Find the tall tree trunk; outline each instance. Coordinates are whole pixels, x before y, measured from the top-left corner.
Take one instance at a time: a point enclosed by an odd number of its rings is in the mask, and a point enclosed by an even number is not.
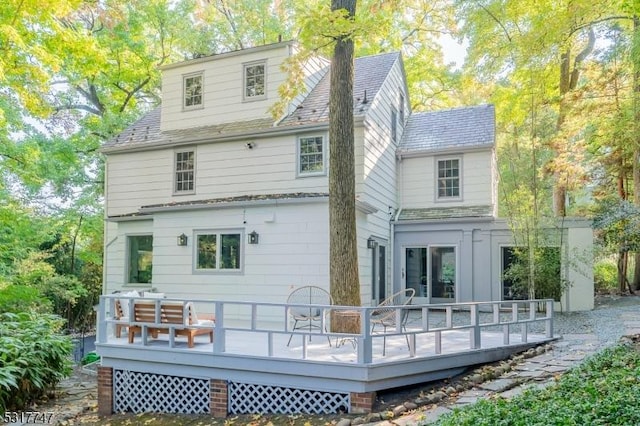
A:
[[[337,38],[331,64],[330,85],[330,122],[329,139],[330,143],[329,180],[330,269],[330,284],[331,296],[336,304],[354,306],[360,306],[360,287],[358,270],[355,203],[354,127],[353,112],[354,47],[352,38],[341,36]],[[356,0],[332,0],[331,10],[346,9],[351,17],[355,16]],[[358,324],[354,324],[353,332],[359,332]]]
[[[570,106],[567,95],[577,87],[578,80],[580,76],[580,68],[583,62],[594,48],[595,42],[595,34],[591,28],[588,32],[588,41],[585,47],[577,55],[571,64],[571,48],[569,47],[561,54],[559,88],[560,99],[558,117],[556,125],[556,131],[558,135],[556,145],[554,149],[556,152],[556,157],[566,152],[569,148],[566,141],[561,134]],[[554,175],[555,179],[553,191],[553,200],[554,214],[559,217],[566,217],[566,199],[568,188],[568,184],[565,173],[561,170],[555,170]]]
[[[632,160],[633,165],[634,203],[636,206],[640,206],[640,113],[640,59],[638,55],[640,52],[640,17],[635,14],[633,18],[634,30],[632,55],[634,71],[633,76],[634,102],[634,113],[635,117],[634,124],[634,146]],[[633,283],[629,287],[640,291],[640,253],[636,251],[634,259],[635,261]]]

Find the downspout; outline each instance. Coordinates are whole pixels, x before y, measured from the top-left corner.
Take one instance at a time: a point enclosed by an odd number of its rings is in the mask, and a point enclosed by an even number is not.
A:
[[[390,205],[390,230],[391,234],[389,239],[390,243],[390,257],[392,260],[392,268],[391,268],[393,276],[392,285],[392,293],[400,290],[401,282],[395,285],[395,277],[397,276],[401,277],[400,271],[398,269],[401,265],[396,265],[395,256],[395,227],[402,208],[401,202],[402,198],[401,194],[403,187],[403,171],[401,166],[402,160],[402,155],[398,153],[398,162],[397,171],[398,169],[397,180],[396,203],[397,207],[395,213],[392,211]],[[400,264],[400,261],[396,262]]]

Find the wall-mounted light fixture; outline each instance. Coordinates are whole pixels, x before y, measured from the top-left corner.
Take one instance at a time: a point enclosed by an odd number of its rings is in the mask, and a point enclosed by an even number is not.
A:
[[[378,245],[377,241],[370,237],[367,241],[367,248],[371,249],[375,249]]]
[[[259,242],[259,235],[256,231],[252,231],[252,232],[248,234],[248,243],[251,244],[258,244]]]
[[[183,233],[177,237],[177,245],[180,246],[185,246],[187,245],[188,237]]]

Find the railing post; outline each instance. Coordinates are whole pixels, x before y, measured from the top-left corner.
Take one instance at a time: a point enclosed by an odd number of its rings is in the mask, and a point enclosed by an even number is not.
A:
[[[547,319],[545,323],[545,335],[548,339],[553,337],[554,307],[554,300],[546,300],[546,315]]]
[[[372,363],[372,346],[371,325],[370,321],[371,309],[364,309],[360,310],[361,318],[361,336],[357,345],[358,357],[358,364],[368,364]]]
[[[471,325],[473,326],[470,332],[470,349],[477,349],[481,347],[481,332],[479,324],[479,318],[478,305],[473,303],[470,307]]]
[[[106,296],[100,296],[99,301],[97,324],[97,343],[107,343],[107,330],[108,326],[106,322]],[[113,299],[108,299],[110,304],[110,312],[113,312],[115,303]]]
[[[226,340],[224,324],[224,306],[223,302],[217,301],[215,303],[215,323],[214,334],[213,353],[224,353],[226,350]]]
[[[422,327],[424,331],[428,331],[429,329],[429,308],[427,307],[423,307],[422,310]]]

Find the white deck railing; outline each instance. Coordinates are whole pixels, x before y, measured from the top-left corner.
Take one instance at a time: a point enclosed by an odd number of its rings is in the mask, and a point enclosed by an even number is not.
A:
[[[146,342],[147,329],[155,327],[170,329],[180,326],[163,324],[157,316],[156,322],[139,323],[114,319],[113,313],[116,299],[129,299],[128,317],[133,318],[133,301],[140,300],[159,304],[169,302],[194,302],[198,313],[215,314],[215,328],[212,354],[222,354],[226,352],[228,332],[257,333],[266,336],[266,353],[268,357],[277,357],[274,353],[274,341],[282,342],[282,336],[311,336],[315,338],[326,337],[335,342],[350,340],[357,351],[357,364],[367,364],[373,361],[373,340],[403,335],[409,346],[408,357],[416,357],[416,340],[424,336],[432,336],[435,343],[435,354],[442,354],[442,334],[451,331],[468,331],[468,350],[483,348],[483,330],[502,334],[502,345],[511,345],[513,335],[519,336],[517,343],[527,343],[529,331],[541,334],[548,338],[553,338],[553,300],[504,301],[423,305],[394,306],[397,321],[395,327],[387,328],[385,332],[380,328],[372,332],[372,318],[378,307],[359,307],[328,305],[291,304],[184,299],[151,299],[126,297],[116,294],[101,296],[98,313],[98,327],[97,344],[107,344],[114,342],[109,339],[116,323],[141,326],[143,342]],[[360,333],[338,333],[330,331],[331,311],[357,313],[360,323]],[[323,311],[322,320],[317,329],[292,329],[291,309],[310,309]],[[307,359],[308,339],[302,338],[301,359]],[[402,322],[406,313],[408,317],[404,328]],[[176,349],[181,351],[190,349]]]

